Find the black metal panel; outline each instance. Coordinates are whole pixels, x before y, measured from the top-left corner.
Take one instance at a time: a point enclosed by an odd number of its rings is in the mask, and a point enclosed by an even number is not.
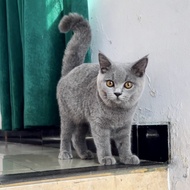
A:
[[[140,159],[154,161],[162,162],[166,162],[169,161],[169,140],[168,125],[140,125],[138,126],[137,127],[137,155],[138,155]]]

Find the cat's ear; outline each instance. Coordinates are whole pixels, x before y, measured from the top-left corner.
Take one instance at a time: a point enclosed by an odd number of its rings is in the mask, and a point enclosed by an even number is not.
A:
[[[99,60],[100,68],[101,73],[106,73],[109,69],[111,66],[111,64],[108,58],[100,52],[99,52],[98,56]]]
[[[131,69],[132,73],[138,77],[142,77],[144,75],[148,62],[148,55],[145,56],[139,60],[133,65]]]

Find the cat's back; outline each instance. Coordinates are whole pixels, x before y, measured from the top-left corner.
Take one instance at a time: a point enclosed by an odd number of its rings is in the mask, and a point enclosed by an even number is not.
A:
[[[94,63],[88,64],[84,63],[70,71],[67,75],[61,78],[59,82],[57,87],[59,92],[60,90],[62,94],[68,93],[66,94],[71,93],[72,95],[76,95],[80,93],[83,93],[88,90],[89,89],[87,89],[90,84],[91,83],[95,80],[98,74],[99,69],[99,65],[98,63]]]
[[[65,76],[61,78],[58,84],[57,89],[57,97],[59,104],[61,110],[65,109],[72,115],[72,119],[76,122],[86,121],[85,120],[85,114],[87,109],[86,107],[89,103],[89,101],[93,98],[91,98],[96,92],[96,82],[99,69],[99,64],[82,64],[71,71]]]

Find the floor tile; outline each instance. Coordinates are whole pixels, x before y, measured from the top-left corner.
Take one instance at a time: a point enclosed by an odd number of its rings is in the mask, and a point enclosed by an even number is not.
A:
[[[82,160],[76,156],[75,152],[74,155],[74,159],[68,160],[59,160],[58,157],[59,152],[59,148],[46,147],[37,145],[31,145],[15,143],[1,143],[0,146],[0,174],[4,174],[21,173],[39,171],[57,170],[62,169],[77,168],[86,167],[97,166],[99,165],[95,159],[93,160]]]
[[[1,175],[10,174],[23,173],[30,172],[34,172],[33,170],[27,167],[21,165],[13,161],[8,160],[4,159],[1,159],[0,162],[0,173]]]
[[[50,152],[48,151],[53,151],[57,150],[55,148],[47,147],[36,145],[31,145],[16,143],[4,143],[0,142],[0,155],[16,155],[25,154],[38,153],[42,154],[47,151]]]

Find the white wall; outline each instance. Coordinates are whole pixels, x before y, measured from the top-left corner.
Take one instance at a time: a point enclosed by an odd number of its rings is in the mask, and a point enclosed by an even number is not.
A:
[[[99,49],[113,60],[125,62],[134,61],[149,53],[149,63],[147,71],[147,82],[145,90],[140,102],[138,111],[134,120],[138,123],[161,123],[171,121],[171,135],[172,157],[172,162],[169,168],[169,181],[171,190],[190,190],[190,175],[189,171],[190,163],[190,76],[190,0],[161,0],[157,1],[147,0],[94,0],[89,0],[89,18],[93,33],[92,47],[92,60],[97,63],[97,54]]]

